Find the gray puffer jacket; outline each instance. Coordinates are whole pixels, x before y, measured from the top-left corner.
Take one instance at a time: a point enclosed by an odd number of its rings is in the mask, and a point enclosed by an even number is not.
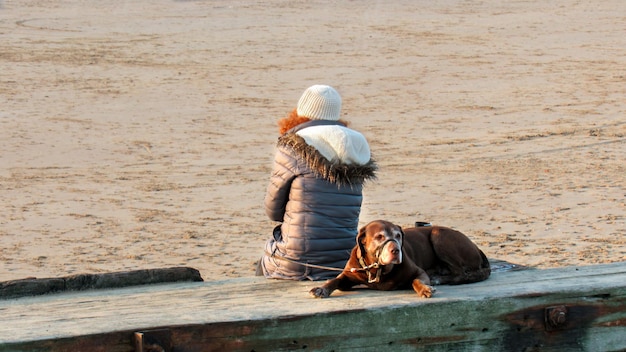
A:
[[[376,164],[370,157],[369,146],[362,134],[336,123],[312,121],[298,126],[279,138],[270,181],[265,198],[265,210],[270,219],[282,223],[274,229],[273,236],[266,244],[261,266],[264,275],[269,278],[300,280],[321,280],[335,277],[338,272],[298,264],[294,262],[333,267],[341,269],[345,266],[355,242],[362,200],[363,182],[375,178]]]

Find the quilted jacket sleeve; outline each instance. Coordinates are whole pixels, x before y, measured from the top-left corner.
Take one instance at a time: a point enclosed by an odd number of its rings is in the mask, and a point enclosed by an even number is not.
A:
[[[295,158],[287,153],[284,149],[278,149],[275,156],[274,162],[269,184],[267,190],[264,203],[266,213],[271,220],[275,221],[282,222],[289,197],[292,182],[297,175],[295,173],[297,162]]]

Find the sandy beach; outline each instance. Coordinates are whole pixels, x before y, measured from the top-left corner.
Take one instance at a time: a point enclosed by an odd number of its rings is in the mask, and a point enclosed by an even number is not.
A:
[[[274,223],[268,220],[262,208],[277,136],[276,121],[288,114],[305,88],[318,83],[333,85],[343,96],[343,117],[366,136],[380,168],[378,180],[366,185],[360,223],[382,218],[407,226],[419,220],[457,228],[474,240],[489,257],[540,268],[626,261],[626,1],[620,0],[591,1],[566,0],[474,1],[334,1],[70,0],[0,0],[0,280],[179,266],[195,267],[207,281],[251,275]]]

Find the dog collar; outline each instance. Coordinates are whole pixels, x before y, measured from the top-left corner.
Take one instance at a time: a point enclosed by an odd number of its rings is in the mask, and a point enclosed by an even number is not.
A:
[[[380,265],[377,261],[372,264],[368,265],[366,263],[364,258],[363,257],[359,257],[359,263],[361,266],[361,268],[351,268],[351,272],[361,271],[365,271],[367,273],[368,279],[368,283],[376,283],[380,281],[382,270],[376,270],[375,275],[368,269],[372,269],[371,268],[377,269],[381,266]]]
[[[351,272],[362,271],[367,272],[368,278],[368,283],[376,283],[380,281],[382,270],[376,270],[374,275],[370,269],[380,269],[379,259],[380,255],[384,247],[388,242],[395,241],[394,239],[388,239],[380,245],[377,249],[375,254],[376,256],[376,260],[373,264],[367,265],[363,256],[358,258],[361,268],[351,268]]]

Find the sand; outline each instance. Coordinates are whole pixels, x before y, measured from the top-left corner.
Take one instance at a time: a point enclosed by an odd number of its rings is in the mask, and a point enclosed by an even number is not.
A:
[[[179,266],[198,268],[206,281],[250,275],[274,224],[264,214],[263,201],[277,136],[276,120],[288,114],[305,88],[318,82],[335,86],[344,98],[344,118],[367,137],[380,168],[378,181],[367,183],[360,223],[382,218],[407,226],[418,220],[457,228],[471,237],[489,257],[541,268],[626,261],[625,197],[626,193],[626,2],[619,0],[592,2],[574,0],[466,1],[304,1],[40,0],[0,1],[0,280]]]

